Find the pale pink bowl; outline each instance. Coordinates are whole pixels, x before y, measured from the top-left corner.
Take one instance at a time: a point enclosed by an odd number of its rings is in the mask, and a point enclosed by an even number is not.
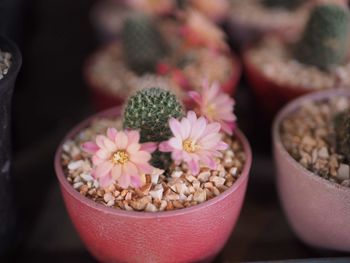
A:
[[[142,212],[132,212],[113,209],[96,203],[78,193],[67,181],[60,163],[62,144],[58,147],[55,158],[55,168],[66,207],[76,230],[88,249],[100,262],[140,262],[144,263],[169,262],[196,262],[205,260],[209,261],[213,259],[223,247],[231,234],[239,215],[245,195],[252,158],[250,147],[246,139],[241,132],[237,130],[236,135],[243,145],[247,158],[242,174],[232,187],[218,196],[206,202],[192,207],[174,211],[152,213]],[[96,117],[120,115],[120,108],[118,107],[97,114],[79,124],[65,137],[64,141],[73,137]]]
[[[288,220],[295,232],[301,240],[310,245],[319,248],[330,249],[342,251],[350,251],[350,189],[331,182],[316,175],[307,170],[294,160],[286,150],[281,141],[279,130],[281,121],[307,101],[315,101],[324,100],[336,96],[341,96],[350,97],[350,90],[339,89],[337,90],[329,90],[306,95],[291,102],[280,111],[274,122],[273,129],[273,135],[274,157],[277,170],[277,184],[279,196]]]

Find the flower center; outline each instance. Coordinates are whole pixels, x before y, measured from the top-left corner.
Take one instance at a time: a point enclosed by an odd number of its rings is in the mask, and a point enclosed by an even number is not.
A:
[[[185,139],[187,140],[183,141],[183,147],[185,151],[191,153],[195,152],[197,147],[196,146],[195,142],[190,139]]]
[[[119,150],[114,153],[113,154],[111,159],[114,164],[124,164],[129,161],[129,157],[128,153],[124,150]]]
[[[216,109],[216,105],[212,103],[208,105],[206,111],[207,109],[207,117],[211,118],[210,119],[214,116],[215,116]]]

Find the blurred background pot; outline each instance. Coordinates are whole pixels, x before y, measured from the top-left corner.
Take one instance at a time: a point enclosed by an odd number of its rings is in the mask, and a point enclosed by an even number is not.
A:
[[[290,224],[297,235],[301,240],[310,245],[319,248],[350,252],[350,230],[349,226],[350,214],[350,189],[322,178],[303,168],[287,151],[281,142],[280,131],[281,122],[289,115],[301,107],[301,105],[309,101],[320,101],[329,99],[336,96],[340,96],[350,98],[350,90],[338,89],[340,90],[329,90],[306,95],[290,103],[281,110],[275,120],[273,127],[273,137],[274,159],[277,170],[277,186],[280,199],[285,213]]]
[[[247,45],[242,52],[242,57],[243,65],[248,82],[250,86],[253,90],[253,92],[259,105],[262,109],[267,119],[272,120],[273,118],[280,108],[290,101],[300,96],[315,90],[307,87],[299,86],[293,86],[283,85],[275,82],[264,74],[261,69],[256,66],[251,60],[250,56],[248,55],[249,49],[255,46]]]
[[[13,182],[11,171],[11,123],[11,106],[12,96],[17,76],[20,69],[22,60],[20,52],[16,45],[6,37],[0,36],[0,49],[4,52],[9,52],[12,56],[12,63],[7,74],[0,80],[0,198],[1,202],[0,205],[0,253],[4,252],[11,244],[14,237],[14,233],[16,224],[16,207],[14,203]]]
[[[245,165],[241,175],[233,186],[218,196],[201,204],[179,210],[153,213],[145,212],[134,212],[119,210],[103,206],[83,196],[70,185],[65,176],[61,165],[62,143],[58,148],[55,159],[55,169],[60,185],[65,204],[71,219],[79,235],[89,250],[99,261],[106,262],[194,262],[213,259],[223,247],[230,235],[238,219],[245,195],[252,158],[249,144],[241,132],[237,130],[236,135],[242,144],[247,157]],[[120,116],[121,109],[117,107],[95,115],[76,126],[66,137],[64,141],[70,139],[97,117]]]

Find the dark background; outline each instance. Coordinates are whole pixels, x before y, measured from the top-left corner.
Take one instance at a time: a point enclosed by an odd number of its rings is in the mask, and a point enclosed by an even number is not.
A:
[[[75,124],[93,112],[88,93],[81,74],[84,60],[97,46],[92,28],[89,23],[89,12],[94,0],[0,0],[0,32],[8,35],[18,43],[23,55],[23,66],[18,79],[13,100],[13,145],[14,159],[13,172],[16,183],[16,197],[19,214],[19,220],[16,243],[3,262],[95,262],[84,247],[76,233],[66,213],[59,191],[53,168],[53,155],[58,144],[68,130]],[[253,147],[254,159],[246,200],[237,226],[230,240],[216,261],[225,262],[293,259],[308,258],[343,257],[348,255],[327,251],[313,249],[301,243],[292,232],[280,207],[273,182],[273,166],[270,151],[269,123],[263,121],[255,107],[255,102],[243,78],[236,97],[238,118],[241,127],[247,135]]]

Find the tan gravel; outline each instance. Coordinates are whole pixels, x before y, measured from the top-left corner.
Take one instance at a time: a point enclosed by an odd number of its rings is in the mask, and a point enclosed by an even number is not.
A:
[[[213,198],[231,187],[240,175],[242,171],[246,157],[241,145],[235,138],[230,138],[226,137],[225,141],[232,147],[224,152],[224,158],[217,159],[218,169],[214,171],[202,167],[200,174],[196,176],[191,175],[185,163],[179,166],[173,165],[168,172],[160,169],[155,169],[152,174],[144,175],[146,184],[137,189],[122,189],[116,183],[105,189],[100,188],[98,182],[91,175],[91,161],[89,156],[81,150],[80,145],[84,142],[91,140],[98,134],[105,133],[107,127],[114,127],[118,129],[121,125],[119,121],[115,119],[97,119],[91,126],[83,130],[72,140],[65,142],[63,146],[62,159],[61,158],[63,168],[68,180],[73,187],[83,195],[101,204],[118,209],[133,211],[142,211],[153,212],[180,209],[198,204],[204,202]]]
[[[349,165],[344,162],[344,157],[336,152],[334,137],[334,129],[332,121],[336,113],[345,109],[349,108],[350,103],[347,99],[339,97],[330,101],[316,102],[305,103],[301,108],[286,118],[281,124],[281,138],[284,145],[287,150],[291,155],[295,159],[304,167],[314,173],[333,182],[349,187],[350,183]]]

